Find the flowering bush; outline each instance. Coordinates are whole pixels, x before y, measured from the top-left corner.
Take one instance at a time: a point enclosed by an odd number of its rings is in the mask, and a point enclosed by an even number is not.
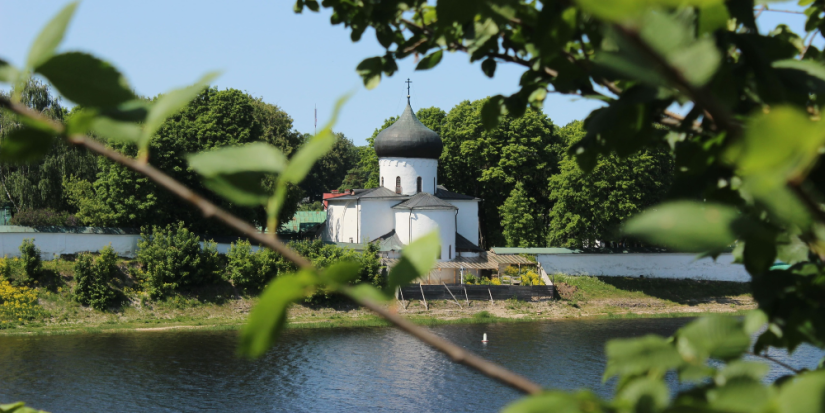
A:
[[[21,323],[44,317],[46,313],[37,302],[38,299],[36,290],[26,287],[15,287],[8,281],[4,280],[0,280],[0,325],[7,323],[14,324]]]
[[[58,211],[51,209],[38,209],[36,210],[27,210],[21,211],[14,215],[8,223],[12,225],[29,226],[79,226],[78,222],[75,216],[65,211]]]
[[[533,271],[528,271],[521,275],[521,284],[524,285],[545,285],[545,284],[539,275]]]

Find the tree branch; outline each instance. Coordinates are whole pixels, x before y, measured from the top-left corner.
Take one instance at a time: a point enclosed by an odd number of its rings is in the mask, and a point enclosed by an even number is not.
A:
[[[313,268],[312,264],[305,258],[295,252],[276,238],[274,234],[270,236],[261,233],[253,226],[223,210],[156,168],[124,155],[87,136],[73,135],[67,138],[69,142],[86,148],[146,176],[179,197],[192,204],[203,212],[204,216],[214,218],[265,246],[281,254],[286,258],[302,268]],[[411,322],[391,312],[374,301],[364,299],[354,300],[423,342],[444,353],[456,362],[466,365],[517,390],[529,394],[535,394],[542,391],[541,386],[501,366],[481,358]],[[6,107],[20,115],[35,119],[49,125],[59,134],[65,134],[64,126],[21,104],[12,102],[0,95],[0,107]]]
[[[756,353],[752,352],[748,352],[750,355],[764,359],[772,362],[778,365],[795,373],[796,374],[801,374],[802,370],[794,368],[787,364],[769,356]]]

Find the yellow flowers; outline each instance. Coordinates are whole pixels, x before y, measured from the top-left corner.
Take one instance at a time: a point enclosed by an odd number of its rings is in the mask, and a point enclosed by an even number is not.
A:
[[[14,321],[23,322],[45,317],[45,312],[37,302],[37,292],[33,289],[25,287],[15,287],[9,282],[4,280],[0,280],[0,322],[5,321]]]

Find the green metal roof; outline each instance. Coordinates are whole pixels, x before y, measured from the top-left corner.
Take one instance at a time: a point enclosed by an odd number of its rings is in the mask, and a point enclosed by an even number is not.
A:
[[[291,220],[282,224],[277,233],[290,234],[304,232],[312,230],[318,225],[324,223],[326,220],[326,211],[298,211]]]

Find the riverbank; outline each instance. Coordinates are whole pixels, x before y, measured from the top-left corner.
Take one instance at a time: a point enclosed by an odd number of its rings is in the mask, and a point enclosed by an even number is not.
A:
[[[608,277],[588,277],[555,275],[560,297],[555,300],[525,302],[511,299],[502,301],[428,301],[427,305],[419,301],[391,303],[390,307],[418,324],[427,325],[509,322],[529,322],[547,320],[587,318],[635,318],[688,317],[711,313],[739,314],[756,307],[747,284],[725,282]],[[76,304],[68,292],[39,289],[39,301],[50,316],[42,320],[0,330],[0,335],[41,335],[116,332],[144,332],[193,329],[226,330],[240,329],[257,298],[237,296],[230,290],[217,286],[160,301],[134,300],[112,311],[102,312]],[[290,328],[380,327],[389,324],[369,312],[343,301],[326,307],[294,305],[290,312]]]

